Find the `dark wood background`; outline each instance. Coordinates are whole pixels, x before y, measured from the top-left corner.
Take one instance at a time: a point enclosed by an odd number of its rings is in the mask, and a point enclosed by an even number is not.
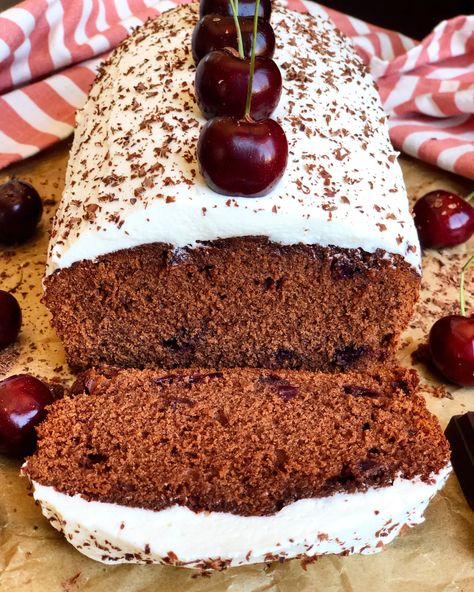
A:
[[[327,6],[352,15],[386,28],[396,30],[416,39],[420,39],[426,35],[442,20],[463,14],[474,14],[474,0],[393,0],[389,2],[385,0],[374,1],[354,0],[322,0],[321,3]]]
[[[355,0],[322,0],[321,3],[333,8],[387,28],[394,29],[414,38],[419,39],[428,34],[436,24],[445,19],[462,14],[474,14],[474,0],[392,0],[388,2],[384,0],[373,1]],[[0,11],[18,3],[18,0],[0,0]]]

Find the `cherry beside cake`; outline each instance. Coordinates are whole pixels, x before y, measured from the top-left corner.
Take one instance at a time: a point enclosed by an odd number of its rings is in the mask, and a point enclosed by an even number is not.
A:
[[[38,449],[22,468],[33,484],[34,494],[46,517],[86,556],[108,563],[162,563],[204,569],[327,554],[376,553],[405,529],[423,521],[423,512],[431,497],[442,487],[450,471],[449,448],[436,418],[428,412],[423,397],[416,393],[417,379],[414,370],[387,368],[368,374],[331,374],[253,369],[176,369],[172,371],[105,368],[89,371],[79,378],[70,396],[54,403],[39,430]]]
[[[215,193],[199,170],[196,153],[200,132],[206,122],[197,105],[194,88],[196,67],[191,53],[191,36],[200,16],[197,4],[181,6],[138,28],[104,63],[83,109],[79,111],[63,197],[53,226],[45,285],[45,302],[52,314],[52,322],[64,344],[69,363],[75,370],[103,363],[137,367],[242,366],[333,371],[366,370],[392,356],[418,296],[420,281],[420,253],[416,232],[409,210],[402,175],[388,136],[385,118],[374,84],[350,44],[329,21],[278,7],[273,8],[271,23],[277,39],[274,60],[282,74],[282,94],[272,118],[282,129],[287,142],[288,160],[277,164],[283,175],[268,194],[253,198],[233,195],[229,185],[219,183],[229,171],[215,153],[202,172],[221,167]],[[232,171],[250,185],[258,174],[244,168]]]

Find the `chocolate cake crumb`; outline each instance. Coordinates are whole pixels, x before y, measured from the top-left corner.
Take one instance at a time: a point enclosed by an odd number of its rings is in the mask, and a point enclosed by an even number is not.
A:
[[[400,333],[408,322],[418,295],[420,278],[412,267],[399,256],[387,257],[384,251],[368,253],[360,249],[346,249],[313,245],[280,245],[261,237],[245,237],[202,243],[201,248],[181,249],[177,254],[169,245],[154,243],[102,256],[95,261],[82,261],[45,278],[45,303],[53,313],[53,325],[64,344],[69,364],[77,370],[104,363],[134,367],[157,366],[169,368],[184,366],[286,368],[335,372],[366,369],[391,358],[396,350]]]
[[[430,479],[433,472],[439,472],[449,460],[449,448],[436,418],[428,412],[424,399],[416,393],[418,379],[415,371],[398,368],[382,368],[370,374],[317,374],[284,370],[228,369],[216,372],[203,369],[147,370],[101,368],[89,371],[79,378],[74,392],[83,388],[83,393],[61,399],[50,406],[46,420],[38,428],[38,450],[28,461],[26,471],[32,480],[69,494],[80,494],[86,499],[159,510],[178,504],[196,511],[216,511],[247,515],[270,515],[298,499],[326,496],[341,491],[351,492],[391,485],[396,477]]]
[[[436,398],[441,398],[439,399],[446,398],[452,400],[454,399],[453,395],[449,392],[445,386],[443,385],[436,386],[424,385],[423,390],[427,392]]]

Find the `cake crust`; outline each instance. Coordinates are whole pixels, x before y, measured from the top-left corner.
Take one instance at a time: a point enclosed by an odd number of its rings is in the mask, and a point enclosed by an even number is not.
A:
[[[437,421],[428,411],[423,398],[416,394],[417,378],[415,371],[400,369],[382,369],[370,376],[351,373],[336,376],[301,372],[240,369],[216,371],[189,369],[170,372],[149,369],[144,371],[106,368],[86,372],[72,391],[83,393],[60,400],[50,407],[47,419],[40,425],[38,450],[27,462],[27,472],[31,480],[71,495],[79,493],[84,499],[158,510],[178,504],[194,511],[228,512],[245,516],[273,514],[294,501],[390,485],[398,477],[429,481],[431,475],[440,471],[449,462],[449,448]]]

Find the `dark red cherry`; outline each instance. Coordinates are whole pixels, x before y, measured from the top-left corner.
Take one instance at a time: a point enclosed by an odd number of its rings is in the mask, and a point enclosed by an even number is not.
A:
[[[23,242],[32,236],[41,217],[42,213],[42,202],[38,193],[34,187],[26,182],[15,179],[13,179],[8,182],[0,186],[0,243],[9,245]]]
[[[454,193],[443,190],[436,190],[428,193],[419,199],[414,206],[414,217],[420,240],[423,247],[432,248],[440,248],[458,245],[468,240],[474,233],[474,208],[465,200]]]
[[[429,336],[429,344],[432,360],[442,374],[449,380],[461,386],[474,386],[474,314],[469,317],[458,315],[450,315],[442,318],[435,322],[431,329]]]
[[[16,375],[0,381],[0,453],[20,458],[33,452],[36,444],[36,434],[34,428],[45,416],[45,406],[53,402],[53,396],[47,385],[33,376],[27,375]]]
[[[232,50],[218,50],[207,54],[198,65],[195,78],[195,89],[197,102],[205,117],[210,118],[219,115],[227,115],[239,118],[244,116],[247,96],[250,67],[250,59],[242,59]],[[255,69],[252,87],[251,116],[257,120],[268,118],[273,112],[277,105],[281,94],[282,80],[278,66],[270,58],[258,57],[255,61]]]
[[[247,119],[240,120],[225,116],[212,119],[203,126],[198,142],[197,153],[201,172],[208,186],[218,193],[230,196],[258,197],[268,194],[283,175],[286,167],[288,155],[288,145],[284,131],[276,121],[270,119],[257,122]]]
[[[192,50],[194,59],[197,64],[204,56],[212,51],[228,47],[238,50],[237,35],[233,17],[212,14],[203,16],[194,29],[192,39]],[[273,57],[275,46],[275,35],[273,29],[268,21],[259,18],[257,30],[255,56]],[[245,57],[250,57],[253,37],[253,18],[239,18],[244,52]]]
[[[14,342],[19,334],[22,319],[22,315],[20,307],[15,297],[11,293],[1,290],[0,291],[0,349],[1,349]]]
[[[201,0],[200,5],[200,17],[213,13],[228,16],[233,16],[231,3],[227,0]],[[253,17],[255,12],[255,0],[239,0],[238,7],[238,16],[247,17]],[[272,7],[271,0],[260,0],[259,16],[266,20],[270,20]]]

